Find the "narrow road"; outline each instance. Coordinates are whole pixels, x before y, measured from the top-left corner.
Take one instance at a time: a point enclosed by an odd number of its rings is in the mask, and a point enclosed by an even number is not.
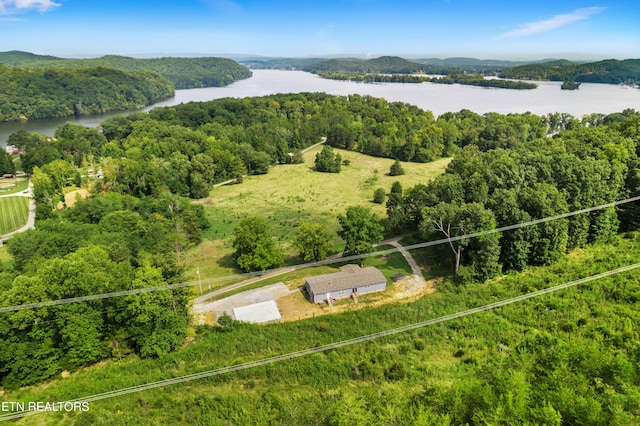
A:
[[[424,279],[421,270],[413,257],[406,248],[404,248],[398,241],[404,237],[400,236],[379,242],[376,246],[388,244],[394,246],[403,256],[411,268],[413,274],[418,278],[424,282]]]

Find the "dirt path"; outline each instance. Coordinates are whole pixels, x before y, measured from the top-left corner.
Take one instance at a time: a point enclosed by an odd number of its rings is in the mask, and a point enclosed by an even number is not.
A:
[[[399,245],[399,240],[404,237],[397,237],[378,243],[381,245],[386,244],[391,245],[397,248],[398,250],[403,256],[411,268],[413,274],[419,277],[422,277],[422,272],[420,268],[415,260],[408,250],[403,247],[400,243]]]

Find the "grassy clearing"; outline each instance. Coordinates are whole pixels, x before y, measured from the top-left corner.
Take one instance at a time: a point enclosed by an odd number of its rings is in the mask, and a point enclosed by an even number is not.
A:
[[[386,255],[375,257],[368,257],[363,260],[363,266],[373,266],[380,270],[387,279],[387,284],[391,283],[393,274],[400,273],[407,275],[411,275],[412,271],[406,260],[400,252],[394,252]],[[381,250],[393,249],[394,247],[390,245],[376,247],[376,250]]]
[[[336,216],[352,205],[366,205],[383,218],[385,214],[385,205],[372,203],[374,189],[381,187],[389,191],[393,182],[399,181],[405,189],[419,183],[425,183],[444,172],[451,159],[443,159],[430,163],[402,163],[405,175],[392,177],[387,175],[393,160],[367,156],[354,152],[339,150],[343,160],[347,159],[351,162],[337,174],[314,172],[313,167],[315,155],[321,150],[321,145],[305,154],[305,163],[272,167],[267,175],[245,177],[243,183],[215,188],[207,199],[202,200],[211,228],[206,231],[204,236],[205,240],[222,240],[222,243],[200,245],[189,252],[185,265],[189,274],[195,277],[195,268],[199,266],[202,278],[227,275],[231,264],[228,257],[232,251],[230,244],[232,231],[238,221],[248,216],[259,216],[268,220],[273,234],[285,254],[285,261],[289,264],[297,261],[292,243],[297,231],[297,226],[302,220],[325,223],[333,237],[330,242],[331,252],[338,253],[343,249],[343,241],[335,234],[339,227]],[[201,266],[206,259],[208,263],[206,267]]]
[[[26,224],[28,218],[29,206],[29,200],[27,197],[17,196],[12,197],[0,197],[0,235],[7,234],[20,228]]]

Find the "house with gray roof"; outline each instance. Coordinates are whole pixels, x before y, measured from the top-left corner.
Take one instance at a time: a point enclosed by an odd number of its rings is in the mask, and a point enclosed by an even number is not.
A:
[[[353,294],[358,295],[379,291],[384,291],[386,288],[386,279],[380,271],[374,267],[370,267],[360,268],[360,266],[353,264],[342,266],[339,272],[319,276],[311,277],[305,279],[305,288],[311,302],[314,303],[320,303],[327,300],[349,297]]]

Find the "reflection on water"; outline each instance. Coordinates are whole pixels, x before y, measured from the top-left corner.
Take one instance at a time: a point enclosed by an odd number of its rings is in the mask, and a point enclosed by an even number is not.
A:
[[[566,112],[578,117],[588,114],[619,112],[627,108],[640,109],[640,90],[625,86],[583,83],[577,91],[560,91],[561,82],[537,82],[538,88],[534,90],[514,90],[457,85],[445,85],[429,83],[414,84],[388,83],[369,84],[322,79],[315,75],[299,71],[254,70],[251,78],[239,81],[225,87],[182,90],[177,90],[174,97],[147,107],[144,111],[160,106],[168,106],[195,101],[204,101],[227,97],[241,98],[282,93],[321,92],[337,95],[359,94],[381,97],[391,101],[405,102],[433,112],[436,116],[446,112],[466,109],[482,114],[489,112],[508,113],[520,113],[529,112],[540,115],[555,112]],[[25,123],[0,123],[0,144],[4,146],[9,135],[20,129],[52,136],[59,125],[69,121],[86,126],[95,127],[109,117],[134,111],[125,111],[89,116],[29,121]]]

